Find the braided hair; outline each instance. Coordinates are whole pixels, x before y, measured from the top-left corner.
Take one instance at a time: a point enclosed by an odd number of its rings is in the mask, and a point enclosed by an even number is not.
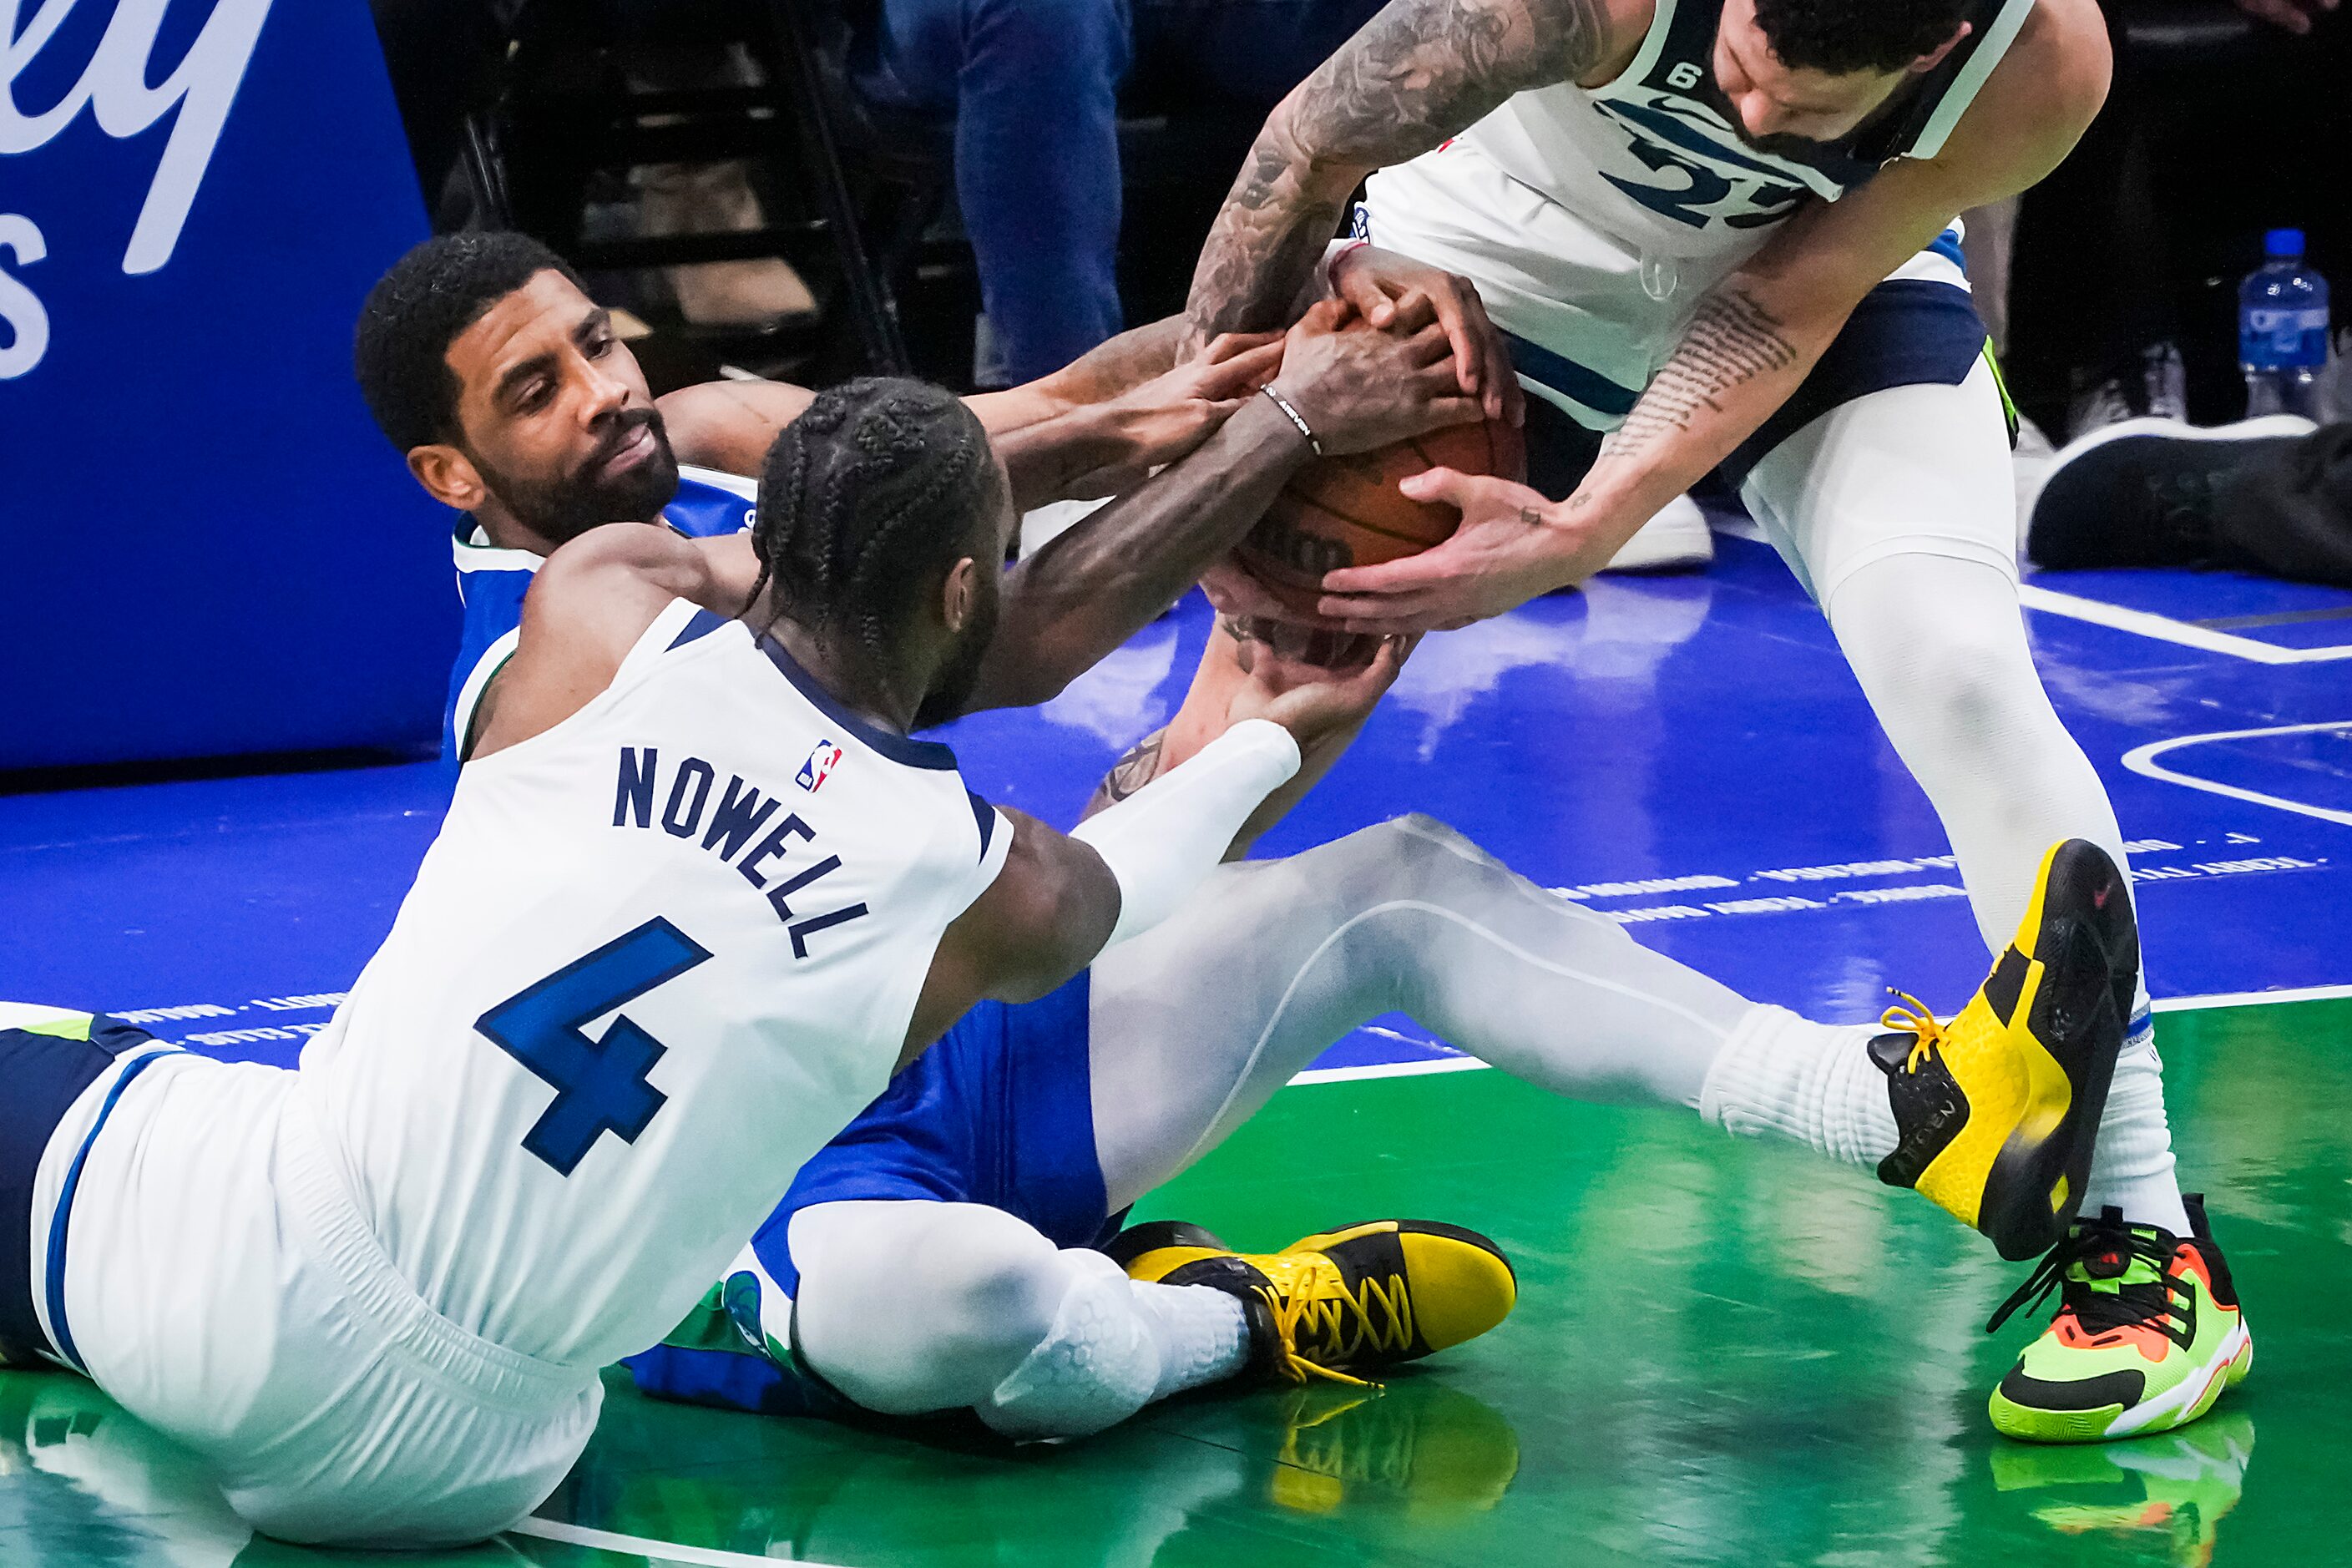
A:
[[[777,615],[827,635],[849,634],[869,655],[887,656],[896,630],[924,594],[936,588],[957,560],[971,553],[974,531],[1001,502],[1001,482],[983,426],[961,399],[938,387],[904,378],[862,378],[824,391],[774,440],[763,465],[752,542],[762,570],[751,599],[772,585]]]

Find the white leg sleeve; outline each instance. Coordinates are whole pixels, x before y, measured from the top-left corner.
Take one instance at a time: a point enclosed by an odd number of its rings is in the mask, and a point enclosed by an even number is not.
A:
[[[985,1205],[905,1201],[814,1205],[793,1218],[789,1240],[802,1277],[795,1321],[800,1349],[814,1370],[856,1404],[884,1414],[908,1415],[969,1406],[1005,1435],[1024,1438],[1084,1436],[1117,1423],[1150,1400],[1237,1371],[1246,1358],[1245,1329],[1239,1302],[1213,1289],[1131,1283],[1108,1258],[1086,1249],[1059,1249],[1026,1223]]]
[[[1428,818],[1407,816],[1282,860],[1225,867],[1166,924],[1096,965],[1091,1000],[1093,1096],[1097,1148],[1112,1206],[1121,1206],[1190,1164],[1264,1105],[1276,1089],[1348,1030],[1385,1012],[1404,1011],[1457,1047],[1550,1090],[1581,1099],[1643,1100],[1698,1107],[1724,1044],[1761,1015],[1775,1018],[1776,1059],[1789,1065],[1805,1051],[1860,1055],[1866,1031],[1828,1029],[1753,1004],[1709,978],[1636,944],[1619,925],[1526,881],[1455,832]],[[1818,1094],[1853,1098],[1853,1078],[1814,1074]],[[1856,1113],[1828,1116],[1843,1135]]]
[[[1266,720],[1248,720],[1233,726],[1197,753],[1128,798],[1080,824],[1070,836],[1092,846],[1110,868],[1121,889],[1121,910],[1107,947],[1119,943],[1164,920],[1219,862],[1244,823],[1267,795],[1296,774],[1301,761],[1297,744],[1286,730]]]
[[[1821,601],[1838,640],[1895,750],[1930,799],[1946,828],[1984,942],[1998,952],[2021,919],[2042,855],[2054,840],[2086,837],[2125,865],[2122,835],[2101,780],[2052,708],[2036,669],[2018,603],[2011,554],[2015,500],[1990,374],[1980,367],[1960,387],[1907,386],[1863,397],[1815,421],[1759,464],[1745,491],[1751,507]],[[2179,1229],[2187,1223],[2172,1177],[2155,1051],[2136,1047],[2120,1059],[2084,1204],[2118,1203],[2130,1217]],[[2111,1169],[2128,1192],[2107,1187]]]

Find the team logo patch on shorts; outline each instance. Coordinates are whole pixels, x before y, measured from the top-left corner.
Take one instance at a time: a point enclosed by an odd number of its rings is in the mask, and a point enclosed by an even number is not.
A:
[[[804,790],[814,794],[822,786],[843,755],[843,750],[828,738],[821,741],[813,750],[796,775],[796,783]]]

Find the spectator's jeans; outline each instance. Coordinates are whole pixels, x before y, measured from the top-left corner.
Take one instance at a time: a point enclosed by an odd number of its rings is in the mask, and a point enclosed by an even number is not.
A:
[[[883,0],[870,53],[877,68],[860,85],[878,97],[953,117],[957,195],[976,258],[999,371],[1007,384],[1032,380],[1058,369],[1119,330],[1121,316],[1114,269],[1121,194],[1116,125],[1118,86],[1137,61],[1197,84],[1202,94],[1272,105],[1377,9],[1378,0]]]

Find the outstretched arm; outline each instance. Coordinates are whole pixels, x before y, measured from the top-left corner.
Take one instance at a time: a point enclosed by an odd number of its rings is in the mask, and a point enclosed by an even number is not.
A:
[[[1323,672],[1278,692],[1256,686],[1234,692],[1228,709],[1229,726],[1188,762],[1064,836],[1026,816],[1008,813],[1013,836],[1005,865],[990,887],[943,933],[908,1029],[904,1061],[911,1058],[980,999],[1033,1000],[1067,981],[1108,946],[1139,934],[1170,915],[1216,865],[1232,838],[1258,804],[1298,771],[1302,752],[1360,721],[1366,686],[1382,689],[1394,676],[1397,651],[1388,645],[1370,665],[1353,672]]]
[[[1084,810],[1087,817],[1115,805],[1197,753],[1227,729],[1235,702],[1253,690],[1264,700],[1297,686],[1332,680],[1335,668],[1349,672],[1344,687],[1348,705],[1339,721],[1303,749],[1300,769],[1253,810],[1227,847],[1224,859],[1243,859],[1255,840],[1296,807],[1346,752],[1397,675],[1417,639],[1398,639],[1391,647],[1376,639],[1322,634],[1294,626],[1252,625],[1221,615],[1213,625],[1194,677],[1179,711],[1169,722],[1132,746],[1101,780]],[[1265,632],[1282,636],[1286,647],[1266,641]]]
[[[1034,1000],[1068,980],[1107,947],[1140,934],[1171,914],[1213,869],[1259,805],[1298,773],[1302,758],[1344,742],[1396,675],[1403,646],[1385,642],[1369,663],[1348,671],[1301,668],[1293,680],[1244,682],[1226,697],[1222,727],[1180,768],[1171,768],[1065,835],[1016,813],[1006,865],[988,889],[944,933],[911,1021],[903,1060],[909,1059],[978,1000]]]
[[[961,711],[1042,703],[1164,611],[1253,528],[1286,479],[1311,457],[1307,441],[1272,399],[1253,395],[1197,451],[1096,513],[1013,569],[1007,575],[999,626],[971,696],[959,710],[925,710],[920,724],[942,723]],[[1368,451],[1425,430],[1475,418],[1478,405],[1457,393],[1444,331],[1428,316],[1405,331],[1341,331],[1343,307],[1326,302],[1311,310],[1286,339],[1278,388],[1308,421],[1328,454]]]
[[[1171,317],[1111,339],[1058,373],[1019,387],[967,397],[1007,468],[1016,509],[1024,511],[1060,500],[1118,496],[1194,451],[1282,368],[1282,332],[1221,334],[1196,353],[1181,353],[1184,318]],[[715,382],[681,388],[657,400],[678,461],[755,479],[776,436],[804,411],[815,394],[793,384],[753,380]],[[1375,324],[1410,333],[1430,311],[1440,315],[1451,339],[1457,334],[1462,307],[1449,298],[1435,303],[1416,292],[1405,309],[1382,309]]]
[[[966,398],[1008,468],[1016,504],[1024,510],[1068,497],[1107,494],[1192,450],[1277,367],[1277,334],[1224,337],[1179,363],[1183,319],[1172,317],[1115,337],[1058,373],[1022,386]],[[761,380],[724,380],[679,388],[657,400],[675,454],[682,463],[757,478],[775,437],[804,410],[815,394],[803,386]]]
[[[1392,0],[1276,108],[1258,136],[1203,247],[1186,309],[1195,342],[1221,331],[1259,330],[1279,323],[1283,311],[1307,284],[1348,195],[1372,170],[1415,157],[1476,121],[1517,91],[1584,77],[1612,55],[1615,33],[1609,0]],[[1466,351],[1461,356],[1465,376],[1476,363]]]
[[[1814,204],[1790,219],[1755,256],[1704,296],[1683,339],[1574,493],[1556,505],[1525,486],[1435,469],[1402,482],[1409,496],[1459,506],[1465,524],[1445,544],[1402,561],[1329,574],[1318,610],[1358,632],[1394,632],[1452,626],[1495,614],[1591,574],[1660,508],[1720,463],[1795,392],[1865,295],[1964,210],[2013,195],[2035,184],[2070,151],[2105,97],[2109,62],[2105,28],[2091,0],[2043,0],[1937,159],[1898,161],[1834,203]]]
[[[967,401],[994,436],[1087,405],[1111,401],[1176,367],[1183,349],[1186,323],[1182,316],[1173,316],[1118,333],[1054,374],[1005,391],[975,395]]]

